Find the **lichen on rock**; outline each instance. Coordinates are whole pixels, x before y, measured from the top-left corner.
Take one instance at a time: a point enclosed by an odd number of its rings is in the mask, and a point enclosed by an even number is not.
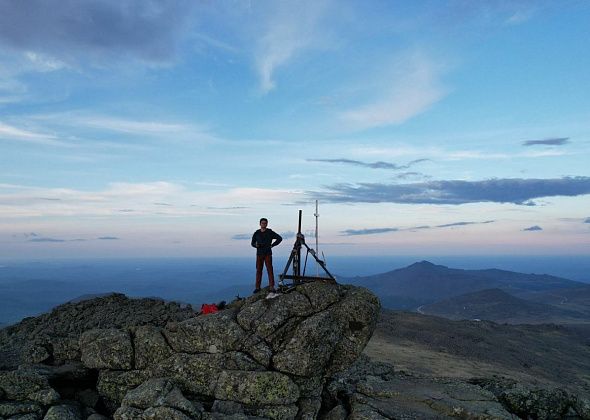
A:
[[[119,404],[123,399],[127,392],[135,388],[151,377],[150,372],[138,370],[125,371],[111,370],[101,370],[98,377],[97,390],[101,396]]]
[[[319,415],[323,403],[322,393],[327,378],[335,372],[345,369],[359,356],[374,330],[380,307],[378,299],[366,290],[351,286],[314,282],[300,285],[274,299],[267,299],[261,294],[233,302],[217,314],[187,316],[188,312],[178,306],[146,300],[145,305],[118,295],[62,306],[40,319],[31,319],[23,323],[24,331],[14,327],[10,331],[12,350],[29,351],[27,363],[43,361],[30,371],[14,370],[0,373],[0,396],[12,405],[0,405],[0,410],[43,416],[78,410],[80,416],[106,416],[118,419],[174,419],[227,418],[312,419]],[[101,320],[97,311],[101,302],[112,311]],[[148,305],[156,309],[163,319],[153,323],[153,314],[144,310]],[[52,319],[59,320],[59,324],[44,329],[42,323]],[[29,340],[34,331],[43,332],[36,340]],[[73,317],[68,327],[66,319],[69,315]],[[81,389],[70,390],[78,383]],[[30,343],[34,344],[33,358]]]
[[[144,418],[200,418],[200,411],[188,400],[184,396],[171,380],[163,378],[155,378],[147,381],[138,387],[128,392],[124,398],[120,407],[115,414],[115,417],[120,417],[143,410],[141,414]]]
[[[155,326],[146,325],[135,328],[133,341],[135,354],[135,367],[138,369],[146,369],[151,365],[167,358],[172,354],[172,350],[161,332],[161,329]]]
[[[175,352],[186,353],[222,353],[228,351],[240,349],[240,345],[246,334],[244,330],[239,326],[235,320],[235,312],[232,310],[226,310],[213,314],[192,318],[182,322],[169,324],[164,332],[168,342]]]
[[[219,377],[215,391],[215,398],[223,400],[231,400],[250,405],[286,405],[295,403],[299,397],[299,389],[295,383],[286,375],[279,372],[254,372],[232,371],[223,371]]]

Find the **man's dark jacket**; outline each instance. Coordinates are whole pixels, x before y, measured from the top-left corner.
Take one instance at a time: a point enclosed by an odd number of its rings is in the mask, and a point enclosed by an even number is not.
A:
[[[251,242],[252,247],[257,248],[257,255],[272,255],[272,251],[271,248],[277,245],[282,241],[282,237],[278,234],[268,228],[263,232],[259,229],[253,234]],[[271,241],[275,240],[274,243]]]

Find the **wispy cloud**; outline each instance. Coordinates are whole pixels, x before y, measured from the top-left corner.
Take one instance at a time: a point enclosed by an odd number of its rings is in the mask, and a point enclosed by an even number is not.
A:
[[[99,237],[96,239],[101,240],[119,240],[120,238],[112,236],[101,236],[103,237]]]
[[[59,70],[68,66],[63,62],[54,58],[46,56],[42,54],[30,51],[25,52],[25,56],[30,62],[34,67],[36,72],[51,72]]]
[[[252,233],[248,234],[249,233],[243,233],[239,234],[236,234],[232,236],[232,239],[235,240],[251,240],[252,236]]]
[[[434,227],[427,225],[420,225],[422,226],[417,226],[406,229],[409,231],[424,230],[431,229]]]
[[[464,221],[438,225],[433,226],[427,225],[418,226],[406,228],[397,228],[393,227],[381,228],[359,229],[349,229],[339,232],[344,236],[352,236],[369,235],[386,233],[393,232],[406,232],[404,231],[414,232],[418,230],[423,230],[465,226],[472,225],[495,223],[495,220],[488,220],[482,222]]]
[[[413,165],[422,162],[430,160],[428,159],[420,159],[414,160],[404,165],[400,165],[393,163],[381,161],[373,162],[364,162],[357,160],[347,159],[343,158],[333,159],[314,159],[310,158],[305,161],[312,162],[333,163],[346,164],[356,166],[365,167],[373,169],[388,169],[395,170],[408,169]]]
[[[486,224],[493,223],[496,221],[494,220],[486,220],[488,221],[478,222],[470,222],[464,221],[438,225],[435,227],[440,228],[454,227],[471,225],[480,224]]]
[[[37,238],[32,238],[27,241],[32,242],[40,242],[57,243],[66,242],[66,240],[62,239],[53,238],[47,237],[35,237]]]
[[[171,139],[213,141],[218,140],[207,127],[195,123],[173,122],[160,119],[152,119],[115,116],[103,114],[94,114],[78,111],[70,111],[70,112],[39,114],[26,117],[28,121],[46,126],[67,136],[72,136],[75,132],[78,137],[80,129],[89,131],[93,137],[98,133],[119,133],[123,135],[154,138],[159,138],[167,140]]]
[[[527,9],[523,9],[516,11],[506,19],[505,23],[509,25],[518,25],[528,21],[534,16],[535,11],[532,7]]]
[[[523,229],[523,231],[541,231],[543,230],[540,226],[536,225],[529,227]]]
[[[63,239],[47,237],[35,237],[30,239],[26,242],[48,243],[55,243],[74,242],[85,242],[88,240],[81,238],[67,239]]]
[[[297,54],[309,48],[317,48],[318,41],[321,37],[322,24],[322,18],[326,16],[332,6],[332,2],[327,0],[306,0],[302,2],[274,2],[271,7],[275,8],[264,34],[258,40],[255,60],[260,82],[261,89],[265,94],[277,87],[273,76],[277,69],[287,64]]]
[[[101,217],[131,215],[138,217],[154,216],[177,217],[203,215],[235,215],[224,209],[232,207],[245,207],[240,203],[247,203],[253,206],[260,205],[291,203],[302,197],[304,193],[298,191],[260,188],[226,188],[215,190],[192,190],[181,184],[160,181],[158,182],[134,183],[117,182],[109,184],[103,189],[92,191],[67,188],[47,188],[0,184],[0,217],[12,218],[29,217],[64,216],[73,217],[97,216]],[[200,203],[199,207],[194,206],[195,201]]]
[[[440,159],[451,160],[506,160],[518,158],[538,158],[560,156],[566,155],[567,153],[561,150],[545,150],[529,151],[522,153],[501,153],[492,151],[478,150],[461,150],[457,151],[451,151]]]
[[[369,235],[386,233],[391,232],[396,232],[400,229],[394,228],[373,228],[371,229],[348,229],[341,232],[342,236],[350,236]]]
[[[92,116],[78,116],[67,120],[70,124],[75,125],[130,134],[143,135],[167,135],[183,133],[194,131],[196,127],[185,124],[171,123],[159,121],[147,121],[119,118],[108,116],[94,115]]]
[[[551,138],[535,140],[528,140],[523,142],[522,145],[525,146],[543,145],[560,146],[569,143],[569,137],[561,137],[559,138]]]
[[[234,210],[247,209],[251,207],[243,206],[229,206],[225,207],[211,206],[207,206],[207,209],[216,210]]]
[[[477,150],[471,149],[463,150],[451,149],[439,147],[419,147],[404,145],[398,145],[394,147],[369,147],[365,146],[352,149],[351,152],[357,155],[370,157],[375,156],[394,158],[406,156],[420,156],[431,160],[444,161],[479,160],[509,160],[517,158],[540,158],[557,156],[561,156],[569,154],[564,150],[549,149],[533,150],[527,150],[522,152],[516,153],[499,152],[495,150],[483,149]]]
[[[389,73],[385,75],[374,95],[373,99],[367,103],[349,109],[341,113],[340,118],[347,123],[354,129],[360,130],[377,127],[400,124],[424,112],[447,95],[448,89],[443,86],[440,80],[442,69],[423,54],[415,53],[408,56],[400,57],[391,64]]]
[[[63,145],[65,144],[57,140],[55,136],[48,134],[17,127],[0,122],[0,140],[14,140],[27,142],[40,144],[55,145]]]
[[[418,172],[410,171],[408,172],[404,172],[397,174],[393,177],[394,179],[405,180],[413,178],[417,179],[421,178],[423,179],[427,179],[431,178],[431,176]]]
[[[28,50],[22,51],[4,47],[2,39],[2,23],[0,23],[0,104],[9,104],[21,102],[38,97],[37,89],[32,89],[28,84],[26,79],[22,77],[28,75],[38,73],[46,73],[58,71],[67,68],[66,64],[56,59],[41,53]],[[0,3],[0,15],[2,6]]]
[[[220,49],[232,53],[238,53],[240,49],[226,42],[222,41],[204,33],[193,33],[192,36],[197,40],[205,44],[214,48]]]
[[[355,184],[336,184],[327,187],[326,191],[320,192],[308,192],[313,197],[327,202],[338,203],[380,203],[384,202],[414,204],[459,204],[483,202],[508,203],[531,205],[536,205],[531,200],[544,197],[561,196],[576,196],[590,194],[590,177],[568,177],[553,179],[494,179],[478,181],[448,180],[406,184],[365,183]]]

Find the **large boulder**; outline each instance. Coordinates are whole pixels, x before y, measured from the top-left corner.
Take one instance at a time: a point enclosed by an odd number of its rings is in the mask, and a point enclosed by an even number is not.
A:
[[[133,365],[134,354],[132,342],[129,332],[117,329],[94,329],[85,332],[81,335],[80,339],[81,359],[85,366],[90,368],[107,369],[131,369]]]
[[[272,365],[278,370],[288,374],[303,376],[322,376],[345,369],[360,355],[375,328],[380,306],[378,299],[366,289],[347,286],[341,286],[318,282],[313,282],[298,287],[295,291],[270,300],[260,299],[245,303],[237,315],[237,321],[245,330],[265,339],[273,350]]]
[[[16,370],[14,371],[0,372],[0,389],[3,395],[3,399],[21,401],[32,399],[32,396],[37,394],[45,390],[49,390],[50,388],[47,378],[33,371]]]
[[[16,370],[0,374],[0,397],[15,405],[0,407],[8,413],[68,417],[100,415],[123,419],[268,418],[272,419],[317,418],[322,406],[322,391],[328,377],[347,368],[361,354],[375,327],[380,308],[379,300],[368,291],[359,287],[314,282],[301,285],[270,300],[262,293],[233,302],[225,309],[215,314],[184,317],[186,313],[177,306],[150,302],[159,310],[168,307],[178,315],[164,316],[167,322],[139,322],[133,326],[124,320],[139,319],[131,313],[130,307],[141,312],[145,307],[118,295],[98,299],[120,316],[107,315],[113,322],[97,322],[96,304],[90,301],[67,305],[62,309],[73,316],[71,328],[66,325],[62,311],[53,312],[51,317],[61,321],[58,329],[43,329],[38,322],[29,321],[26,325],[35,327],[40,336],[27,347],[29,362],[40,362],[32,373]],[[117,301],[123,306],[118,310],[112,306]],[[86,312],[91,319],[80,319]]]
[[[44,408],[56,403],[61,399],[60,395],[50,386],[47,378],[32,370],[22,370],[0,372],[0,418],[27,418],[36,419],[41,418]]]

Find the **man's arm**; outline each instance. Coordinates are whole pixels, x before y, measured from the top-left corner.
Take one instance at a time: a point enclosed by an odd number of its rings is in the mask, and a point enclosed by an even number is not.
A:
[[[275,240],[274,243],[272,243],[271,247],[277,246],[282,241],[282,237],[280,235],[273,231],[272,234],[273,232],[272,238]]]
[[[254,232],[253,237],[252,235],[251,245],[252,247],[257,248],[257,239],[256,241],[257,232]]]

